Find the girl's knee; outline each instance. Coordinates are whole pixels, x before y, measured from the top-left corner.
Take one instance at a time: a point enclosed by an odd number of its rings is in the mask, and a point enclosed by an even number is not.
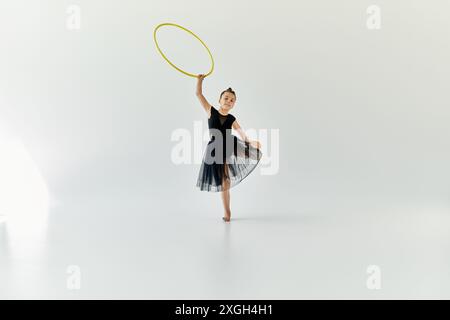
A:
[[[224,178],[222,184],[222,186],[224,190],[228,190],[230,187],[230,180],[228,178]]]

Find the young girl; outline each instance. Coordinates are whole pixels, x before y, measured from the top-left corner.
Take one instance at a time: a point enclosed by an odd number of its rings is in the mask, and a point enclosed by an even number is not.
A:
[[[207,145],[198,177],[197,184],[201,191],[217,192],[221,192],[225,213],[223,219],[226,223],[231,220],[230,195],[229,189],[239,183],[255,169],[262,156],[259,141],[251,141],[247,137],[234,116],[229,113],[236,101],[236,94],[230,87],[221,93],[219,100],[220,107],[217,109],[206,100],[202,93],[202,83],[205,76],[201,74],[197,76],[197,87],[196,94],[201,104],[208,116],[208,124],[211,138]],[[231,128],[235,129],[241,136],[242,140],[231,134]]]

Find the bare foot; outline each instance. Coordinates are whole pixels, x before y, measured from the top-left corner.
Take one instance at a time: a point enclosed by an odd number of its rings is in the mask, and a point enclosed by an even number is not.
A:
[[[226,212],[224,217],[221,218],[226,222],[229,222],[231,219],[231,212]]]

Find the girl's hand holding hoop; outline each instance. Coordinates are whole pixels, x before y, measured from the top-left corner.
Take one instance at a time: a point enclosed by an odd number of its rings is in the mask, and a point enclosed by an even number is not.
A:
[[[196,92],[197,96],[202,95],[202,86],[203,80],[205,77],[205,75],[204,74],[200,74],[198,75],[197,76],[197,87]],[[205,104],[209,106],[209,104],[208,102],[204,102],[207,103]]]

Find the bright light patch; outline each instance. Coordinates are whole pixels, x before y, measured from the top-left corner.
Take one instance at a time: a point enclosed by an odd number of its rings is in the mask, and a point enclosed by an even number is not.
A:
[[[0,215],[6,218],[8,229],[12,228],[16,234],[31,235],[35,230],[41,232],[43,227],[46,223],[48,212],[49,198],[49,194],[44,180],[40,173],[38,168],[21,142],[17,140],[0,140]]]

